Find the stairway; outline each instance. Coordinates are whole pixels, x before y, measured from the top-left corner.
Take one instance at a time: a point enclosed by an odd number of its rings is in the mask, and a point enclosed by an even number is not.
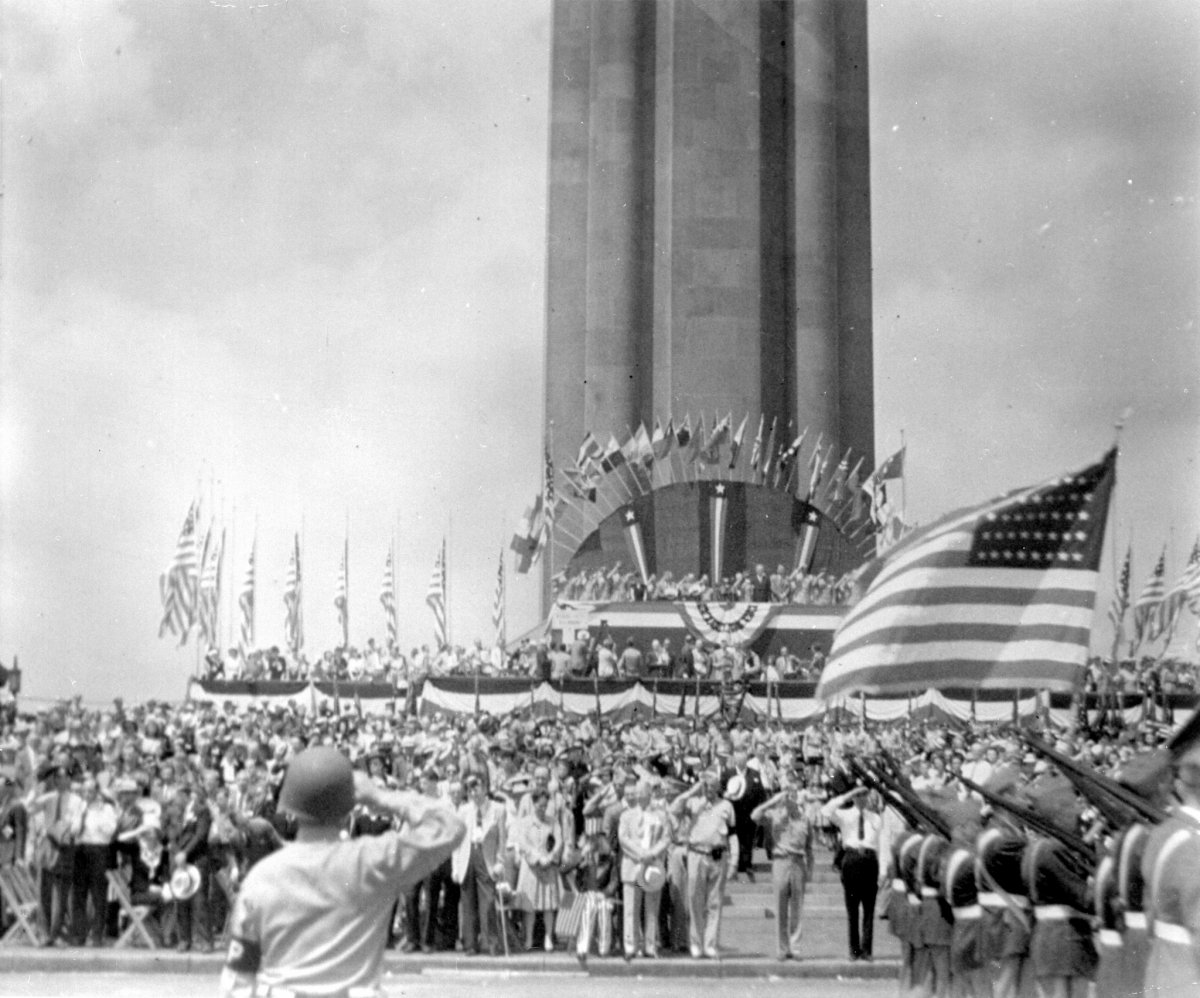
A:
[[[722,915],[721,949],[730,956],[775,956],[776,925],[770,863],[761,849],[756,849],[754,855],[755,882],[730,882],[726,889],[727,900]],[[808,885],[803,912],[804,938],[801,956],[805,959],[845,960],[848,955],[847,919],[839,875],[832,867],[832,853],[824,847],[818,847],[815,854],[813,874]],[[899,947],[877,905],[873,949],[875,959],[898,959]]]

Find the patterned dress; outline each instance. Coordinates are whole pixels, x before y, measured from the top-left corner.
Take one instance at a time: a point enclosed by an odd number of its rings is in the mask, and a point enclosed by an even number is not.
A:
[[[516,888],[516,901],[518,906],[533,911],[556,911],[561,901],[561,883],[559,869],[563,847],[561,831],[557,823],[532,813],[522,819],[517,834],[517,843],[520,865]]]

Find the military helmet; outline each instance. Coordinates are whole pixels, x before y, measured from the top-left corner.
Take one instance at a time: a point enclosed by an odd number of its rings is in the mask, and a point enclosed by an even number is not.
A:
[[[294,815],[301,823],[320,824],[337,824],[351,811],[355,802],[353,770],[347,757],[333,747],[321,746],[303,750],[292,759],[285,776],[279,801],[279,809]]]

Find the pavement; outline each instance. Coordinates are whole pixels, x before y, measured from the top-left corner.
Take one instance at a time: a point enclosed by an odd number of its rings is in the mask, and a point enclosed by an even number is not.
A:
[[[483,998],[563,998],[564,987],[569,987],[573,998],[695,998],[695,982],[684,978],[590,978],[582,975],[542,974],[534,975],[513,972],[498,974],[469,974],[435,973],[388,978],[384,983],[386,998],[444,998],[469,992]],[[92,998],[97,995],[121,998],[213,998],[217,978],[196,974],[147,973],[53,974],[37,972],[26,974],[0,974],[0,994],[10,998]],[[813,979],[801,985],[803,998],[878,998],[894,995],[895,981]],[[790,979],[748,979],[727,985],[723,992],[749,998],[795,998],[798,985]]]
[[[441,976],[491,979],[515,974],[528,978],[570,976],[580,980],[615,978],[626,980],[684,978],[760,980],[780,979],[894,981],[899,971],[899,946],[883,921],[875,920],[874,961],[849,961],[846,922],[840,882],[826,850],[818,850],[804,905],[802,958],[780,962],[775,959],[776,920],[769,868],[762,853],[756,854],[755,881],[729,882],[722,914],[720,960],[663,955],[655,960],[590,957],[584,969],[570,952],[520,952],[509,957],[465,956],[459,952],[403,954],[392,950],[385,955],[386,970],[398,979]],[[174,950],[0,947],[0,975],[164,975],[215,979],[224,960],[223,954],[180,953]],[[12,993],[0,986],[0,995]]]

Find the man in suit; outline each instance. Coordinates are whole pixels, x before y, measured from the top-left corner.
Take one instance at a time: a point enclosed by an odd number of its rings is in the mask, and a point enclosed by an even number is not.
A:
[[[183,815],[182,825],[172,852],[172,872],[193,865],[200,873],[200,889],[187,901],[179,903],[180,952],[194,948],[207,954],[213,950],[210,916],[210,893],[212,889],[212,875],[209,847],[209,836],[212,820],[207,798],[200,787],[179,786],[176,799]],[[197,925],[199,929],[199,940],[195,940]]]
[[[772,591],[771,580],[762,564],[756,564],[751,583],[751,600],[755,602],[764,603],[772,601]]]
[[[467,832],[452,857],[452,875],[455,882],[461,885],[462,925],[463,948],[466,955],[478,954],[483,949],[494,956],[500,951],[496,903],[497,883],[502,879],[504,870],[503,850],[507,841],[506,810],[504,805],[488,797],[478,776],[470,775],[463,781],[468,800],[458,808],[458,814],[466,826]]]
[[[664,866],[666,852],[670,845],[670,834],[665,813],[652,807],[652,788],[649,781],[642,779],[635,785],[631,805],[620,814],[618,828],[618,839],[621,850],[620,880],[622,885],[624,954],[627,961],[644,952],[646,957],[655,958],[658,952],[657,935],[661,890],[647,891],[638,877],[648,865]]]
[[[732,804],[736,822],[736,834],[738,842],[738,859],[735,877],[744,877],[752,883],[755,879],[752,864],[752,851],[757,832],[757,824],[752,813],[765,798],[760,771],[748,766],[750,754],[742,748],[732,753],[732,769],[725,774],[724,793]]]

